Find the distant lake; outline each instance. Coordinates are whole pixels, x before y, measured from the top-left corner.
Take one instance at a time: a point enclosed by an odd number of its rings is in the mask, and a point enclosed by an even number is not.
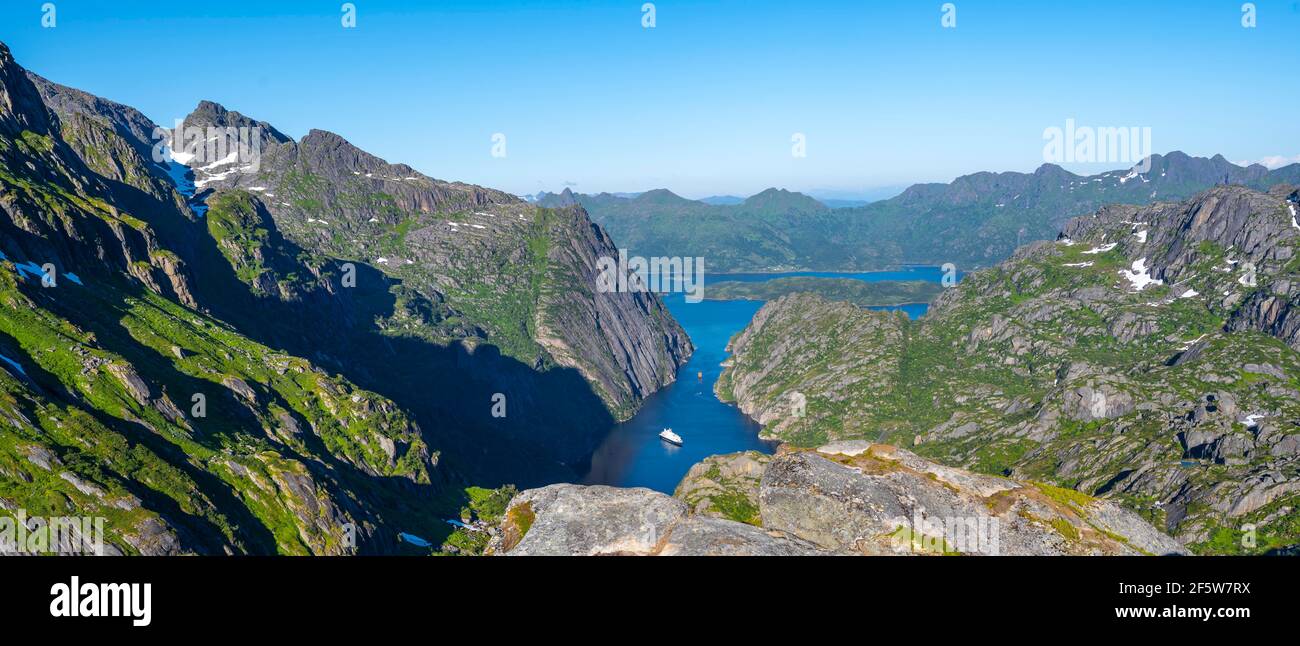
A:
[[[777,443],[758,440],[759,425],[732,405],[720,402],[712,391],[727,356],[725,349],[731,337],[746,327],[763,304],[759,301],[709,301],[688,304],[682,294],[665,294],[663,301],[697,346],[694,356],[678,373],[676,382],[648,398],[635,418],[614,427],[592,456],[590,470],[582,483],[630,487],[645,487],[671,494],[691,466],[712,455],[751,450],[772,454]],[[889,281],[941,281],[944,272],[938,267],[910,267],[891,271],[852,273],[821,272],[709,275],[705,283],[731,281],[759,282],[787,276],[809,276],[856,279],[870,282]],[[872,308],[905,311],[913,320],[926,313],[926,303]],[[657,437],[663,428],[671,428],[684,439],[684,446],[672,446]]]
[[[707,282],[740,281],[738,282],[761,282],[775,278],[794,277],[846,278],[872,282],[897,281],[915,281],[940,282],[944,275],[942,268],[935,266],[908,266],[895,270],[868,272],[833,272],[803,271],[776,273],[754,273],[710,274]],[[960,272],[956,275],[960,278],[962,274]]]

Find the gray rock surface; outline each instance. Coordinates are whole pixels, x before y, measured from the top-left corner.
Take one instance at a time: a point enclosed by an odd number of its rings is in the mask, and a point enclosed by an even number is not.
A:
[[[510,509],[528,508],[535,519],[516,545],[507,546],[504,538],[508,532],[497,532],[489,551],[510,556],[598,556],[603,555],[658,556],[778,556],[811,555],[823,552],[817,546],[791,536],[741,523],[702,515],[691,515],[683,502],[661,493],[642,488],[623,488],[558,484],[519,493],[511,502]]]
[[[643,488],[626,489],[603,486],[584,486],[565,484],[557,484],[522,492],[511,501],[511,509],[526,504],[535,516],[531,527],[519,542],[506,552],[512,555],[537,556],[579,555],[652,554],[662,549],[672,527],[687,517],[687,509],[685,504],[666,495]]]
[[[693,516],[673,527],[668,539],[658,556],[807,556],[828,554],[826,550],[812,543],[779,531],[768,530],[750,525],[706,516]]]
[[[1187,553],[1180,544],[1114,503],[1040,485],[981,475],[932,463],[901,449],[878,445],[863,450],[858,446],[847,452],[842,444],[812,452],[796,451],[774,459],[762,481],[763,526],[786,531],[825,546],[868,554],[914,552],[919,538],[942,534],[944,550],[970,554],[1003,555],[1066,555]],[[980,538],[972,542],[969,528],[973,527]],[[897,540],[903,536],[913,537],[913,545]]]
[[[491,551],[511,555],[891,555],[895,554],[1044,555],[1102,555],[1187,554],[1186,548],[1130,511],[1111,502],[1048,486],[979,474],[939,465],[897,448],[863,442],[839,442],[814,451],[789,450],[761,461],[746,453],[711,457],[693,468],[676,490],[692,505],[650,490],[562,484],[519,493],[509,505],[515,515],[524,509],[535,518],[519,540],[506,540],[512,531],[497,531]],[[726,519],[741,499],[756,499],[761,526]]]

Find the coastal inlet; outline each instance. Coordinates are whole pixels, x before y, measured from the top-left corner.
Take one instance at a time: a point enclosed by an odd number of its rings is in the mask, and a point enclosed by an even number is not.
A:
[[[600,484],[622,487],[644,487],[671,494],[690,467],[709,456],[751,450],[772,454],[777,444],[758,439],[760,426],[736,407],[719,401],[712,390],[727,356],[726,347],[731,338],[747,326],[764,302],[759,300],[709,300],[707,285],[703,302],[689,303],[681,293],[664,294],[664,302],[695,343],[696,351],[690,361],[679,369],[676,382],[647,399],[635,417],[614,427],[593,454],[582,484]],[[945,274],[941,268],[916,266],[889,271],[852,273],[810,272],[717,275],[708,277],[708,283],[735,282],[760,282],[792,277],[811,277],[858,280],[866,282],[919,281],[941,283]],[[925,302],[873,307],[884,310],[904,310],[913,320],[924,314],[928,306]],[[669,428],[683,440],[680,446],[662,439],[659,434]]]

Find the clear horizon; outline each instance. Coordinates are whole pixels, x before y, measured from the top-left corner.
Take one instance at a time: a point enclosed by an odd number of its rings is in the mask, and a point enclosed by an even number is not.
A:
[[[271,124],[297,139],[313,128],[334,131],[368,152],[440,179],[469,182],[524,195],[542,191],[635,192],[664,187],[684,197],[747,196],[773,186],[831,199],[856,199],[916,183],[943,182],[978,171],[1031,171],[1043,163],[1044,130],[1074,120],[1087,127],[1149,127],[1153,150],[1277,165],[1300,160],[1300,125],[1292,114],[1300,88],[1284,80],[1298,62],[1294,44],[1300,31],[1300,4],[1258,1],[1257,27],[1243,28],[1240,4],[1199,0],[1170,7],[1093,3],[1085,7],[1026,2],[957,1],[956,28],[943,28],[940,3],[827,3],[795,9],[773,2],[655,2],[655,27],[643,28],[642,2],[567,2],[548,9],[528,2],[449,2],[413,10],[391,0],[360,0],[355,29],[342,28],[339,2],[262,3],[234,0],[212,10],[169,1],[121,3],[61,0],[55,29],[41,28],[41,2],[0,6],[0,36],[23,66],[56,82],[135,107],[168,128],[204,98]],[[1074,173],[1091,174],[1132,166],[1128,162],[1061,163]],[[497,132],[506,135],[506,157],[491,155]],[[806,157],[792,155],[795,135],[804,135]],[[1216,78],[1216,94],[1205,94],[1205,77]]]

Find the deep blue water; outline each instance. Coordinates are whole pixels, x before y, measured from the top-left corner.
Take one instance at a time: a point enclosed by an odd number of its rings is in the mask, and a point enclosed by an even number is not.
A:
[[[591,457],[591,468],[583,483],[649,488],[670,494],[689,469],[707,456],[749,450],[772,453],[776,444],[758,440],[759,425],[732,405],[719,402],[712,389],[721,371],[721,364],[727,356],[725,348],[731,337],[746,326],[763,303],[759,301],[708,301],[688,304],[682,294],[665,294],[663,300],[697,347],[692,359],[678,371],[677,381],[649,398],[635,417],[615,427]],[[940,280],[944,273],[936,267],[917,267],[894,271],[859,273],[799,272],[776,274],[738,274],[709,276],[708,282],[731,280],[759,281],[784,276],[849,277],[871,282],[891,280]],[[670,428],[683,437],[684,446],[673,446],[657,438],[663,428]],[[902,309],[915,319],[925,313],[925,303],[872,309]]]

